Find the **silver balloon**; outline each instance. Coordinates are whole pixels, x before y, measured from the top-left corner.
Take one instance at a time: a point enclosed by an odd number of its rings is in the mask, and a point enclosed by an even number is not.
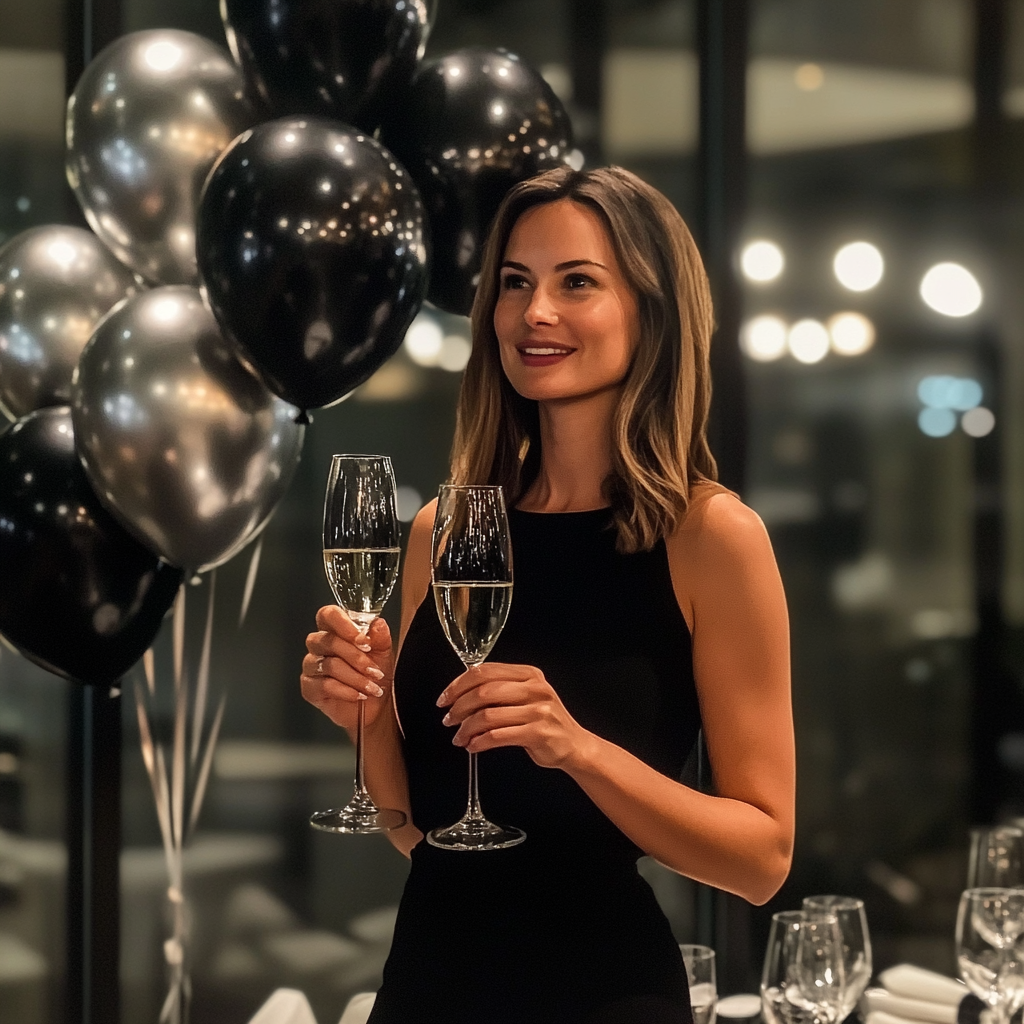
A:
[[[221,151],[256,118],[244,91],[244,80],[227,53],[201,36],[178,30],[147,30],[123,36],[104,49],[85,69],[68,103],[66,126],[67,176],[91,226],[121,260],[151,282],[162,284],[197,283],[194,216],[206,174]]]
[[[113,305],[137,290],[135,278],[90,231],[70,226],[54,225],[34,228],[21,232],[0,249],[0,411],[15,420],[39,408],[70,403],[72,374],[81,353],[99,320]]]
[[[126,301],[102,322],[81,355],[72,391],[72,414],[77,448],[96,492],[126,526],[168,562],[190,570],[204,570],[227,560],[259,532],[280,500],[299,461],[305,427],[294,423],[298,410],[270,393],[234,356],[197,289],[179,286],[156,288]]]

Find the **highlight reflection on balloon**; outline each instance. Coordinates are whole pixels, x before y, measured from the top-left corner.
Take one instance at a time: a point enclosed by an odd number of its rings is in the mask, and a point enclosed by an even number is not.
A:
[[[276,0],[221,0],[220,8],[228,43],[253,93],[272,117],[305,114],[334,118],[372,132],[387,109],[402,98],[414,74],[428,35],[430,12],[424,0],[290,0],[285,5]]]
[[[85,683],[111,683],[123,676],[151,645],[183,578],[181,571],[160,560],[152,551],[129,534],[102,505],[90,486],[76,452],[70,409],[64,406],[38,410],[20,419],[0,436],[0,634],[24,655],[51,672]]]
[[[80,355],[100,318],[116,303],[137,290],[133,276],[94,234],[81,228],[59,225],[32,228],[14,237],[0,249],[0,411],[15,420],[38,408],[70,403],[72,375]]]
[[[514,184],[567,161],[572,148],[571,124],[564,107],[541,76],[512,53],[473,48],[461,50],[420,67],[406,103],[397,106],[383,125],[382,137],[417,182],[430,221],[432,241],[432,268],[428,299],[442,309],[465,316],[470,311],[477,286],[483,245],[501,199]]]
[[[192,570],[208,569],[232,556],[265,525],[286,489],[300,457],[304,428],[294,422],[297,410],[274,396],[238,362],[197,290],[181,286],[157,288],[126,301],[101,324],[82,355],[73,390],[73,412],[78,449],[96,492],[134,533],[170,563]]]
[[[198,256],[208,299],[222,329],[273,391],[302,410],[332,405],[365,381],[397,350],[425,295],[427,268],[424,215],[415,184],[391,154],[374,139],[340,123],[314,118],[271,121],[241,135],[216,165],[203,192],[198,222]]]
[[[221,151],[256,118],[245,93],[242,75],[225,52],[201,36],[177,30],[151,30],[129,34],[114,41],[87,66],[68,103],[66,130],[68,179],[92,228],[124,263],[153,283],[196,283],[194,223],[199,194],[207,172]]]

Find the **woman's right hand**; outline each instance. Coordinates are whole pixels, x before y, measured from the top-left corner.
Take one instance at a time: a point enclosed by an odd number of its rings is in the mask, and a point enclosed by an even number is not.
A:
[[[307,653],[302,662],[301,686],[303,698],[319,709],[335,723],[351,732],[356,729],[359,701],[365,701],[364,724],[369,727],[389,706],[394,673],[394,657],[390,629],[381,617],[373,621],[367,634],[362,634],[341,607],[330,605],[320,608],[316,618],[318,631],[306,636]]]

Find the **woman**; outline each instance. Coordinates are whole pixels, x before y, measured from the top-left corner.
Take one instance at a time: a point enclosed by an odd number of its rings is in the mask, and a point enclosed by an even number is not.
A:
[[[668,200],[628,172],[615,168],[578,172],[561,167],[519,185],[505,198],[489,240],[473,315],[473,352],[462,383],[452,461],[453,482],[502,484],[509,505],[516,575],[509,621],[485,665],[465,672],[446,642],[429,595],[432,503],[412,525],[403,577],[400,661],[382,619],[363,639],[338,607],[322,608],[303,663],[303,695],[351,733],[358,700],[366,700],[367,780],[378,806],[405,808],[411,823],[389,837],[413,861],[372,1022],[684,1024],[692,1019],[685,975],[673,935],[634,862],[643,853],[686,876],[763,904],[777,891],[789,869],[793,839],[794,761],[785,598],[766,532],[756,515],[719,484],[705,435],[710,393],[708,357],[712,320],[706,277],[689,231]],[[419,840],[427,830],[455,822],[465,801],[465,748],[479,753],[483,806],[491,820],[525,829],[527,841],[509,850],[466,854],[438,850]],[[717,791],[707,796],[676,781],[703,726]]]

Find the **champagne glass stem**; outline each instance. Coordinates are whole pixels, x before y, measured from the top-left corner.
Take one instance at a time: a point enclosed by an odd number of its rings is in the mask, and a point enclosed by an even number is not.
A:
[[[478,775],[478,754],[474,752],[469,752],[468,800],[465,818],[469,820],[484,820],[479,798]]]
[[[355,759],[356,765],[355,769],[354,792],[356,796],[368,796],[368,792],[365,786],[364,773],[363,741],[365,710],[365,700],[358,700],[358,709],[355,748]],[[359,624],[359,635],[365,637],[368,632],[369,624]]]

